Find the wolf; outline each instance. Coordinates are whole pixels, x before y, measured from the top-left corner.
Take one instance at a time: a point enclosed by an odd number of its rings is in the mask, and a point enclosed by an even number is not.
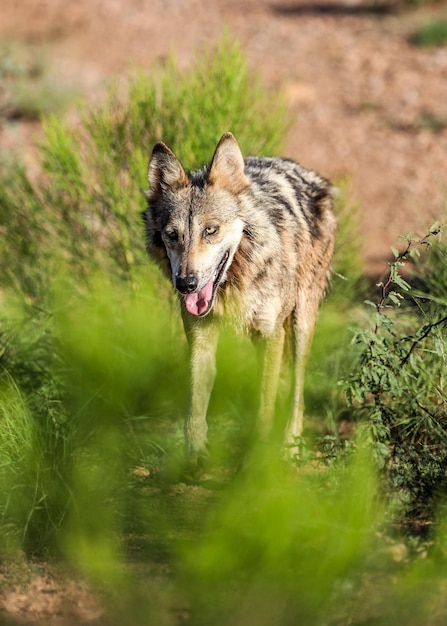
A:
[[[296,446],[303,429],[303,394],[304,370],[316,322],[319,305],[328,285],[336,230],[336,220],[333,209],[334,189],[329,181],[289,159],[260,157],[244,157],[234,136],[226,131],[218,143],[210,164],[202,169],[187,172],[175,154],[161,141],[153,147],[148,167],[147,207],[144,214],[147,251],[172,281],[180,301],[183,323],[190,348],[191,391],[190,408],[184,427],[187,456],[194,464],[207,455],[207,409],[216,373],[216,351],[220,322],[228,319],[238,332],[245,332],[262,344],[262,374],[258,419],[259,437],[267,439],[273,428],[277,390],[287,329],[291,329],[294,361],[293,388],[293,405],[285,428],[284,443],[289,450]]]

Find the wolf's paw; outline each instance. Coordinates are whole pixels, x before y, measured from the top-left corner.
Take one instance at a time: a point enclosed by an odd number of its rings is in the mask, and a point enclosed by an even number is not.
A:
[[[205,450],[204,452],[193,454],[188,454],[188,455],[184,462],[182,476],[187,480],[197,480],[203,477],[207,471],[208,463],[208,456]]]
[[[289,463],[296,464],[299,462],[303,455],[304,440],[300,436],[292,438],[292,441],[286,441],[283,446],[283,459]]]

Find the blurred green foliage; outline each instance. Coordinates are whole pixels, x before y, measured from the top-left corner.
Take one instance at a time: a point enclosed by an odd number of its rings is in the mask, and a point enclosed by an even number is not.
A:
[[[445,45],[447,42],[447,19],[437,19],[428,22],[413,33],[412,33],[408,40],[413,44],[420,47],[441,46]]]
[[[402,501],[410,522],[427,520],[447,488],[447,398],[445,383],[447,345],[445,329],[447,325],[446,305],[447,301],[442,289],[442,281],[444,273],[445,247],[437,238],[441,229],[437,222],[422,239],[410,234],[402,239],[407,243],[403,251],[393,249],[395,260],[391,263],[388,276],[380,283],[381,297],[377,303],[368,303],[375,311],[375,326],[370,329],[358,329],[354,340],[362,346],[358,364],[349,377],[347,389],[348,399],[362,414],[365,429],[374,444],[372,449],[388,472],[392,495]],[[416,259],[424,276],[430,273],[430,278],[423,283],[424,292],[417,291],[402,277],[402,270],[410,259]],[[428,246],[433,249],[430,257],[421,262],[420,249]],[[386,309],[401,308],[401,315],[392,314]],[[404,305],[412,298],[414,307],[405,310]],[[439,274],[439,286],[433,294]]]
[[[192,601],[190,623],[199,624],[311,624],[324,623],[333,610],[332,604],[337,594],[337,584],[355,578],[361,570],[372,541],[374,528],[381,516],[372,469],[363,455],[359,454],[345,469],[344,474],[335,481],[335,474],[323,470],[295,477],[288,476],[276,458],[263,450],[254,449],[251,471],[228,492],[211,515],[201,544],[187,548],[185,581]]]

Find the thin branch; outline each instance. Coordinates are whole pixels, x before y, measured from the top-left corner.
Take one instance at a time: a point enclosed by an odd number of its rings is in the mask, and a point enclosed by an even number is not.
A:
[[[415,400],[415,401],[418,407],[430,417],[433,419],[436,419],[436,416],[432,413],[425,407],[416,399]]]
[[[404,251],[398,255],[393,263],[390,263],[390,268],[394,267],[400,264],[405,260],[411,249],[421,245],[429,245],[428,241],[432,236],[436,236],[440,231],[440,229],[430,231],[430,232],[420,239],[416,241],[410,240],[407,245]],[[385,303],[388,296],[388,290],[393,281],[393,271],[390,269],[387,279],[381,286],[381,298],[376,307],[377,312],[381,313],[385,306]],[[378,335],[379,326],[376,322],[374,334]]]
[[[408,361],[411,355],[417,346],[419,342],[426,338],[434,328],[442,324],[447,322],[447,315],[441,319],[434,323],[430,323],[427,327],[423,334],[415,339],[408,352],[402,360],[401,363],[401,367],[405,365]]]

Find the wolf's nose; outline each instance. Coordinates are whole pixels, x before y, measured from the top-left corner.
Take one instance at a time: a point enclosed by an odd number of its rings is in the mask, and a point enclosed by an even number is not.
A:
[[[186,276],[178,276],[176,279],[176,287],[178,291],[184,294],[192,293],[197,290],[198,283],[197,279],[194,275],[190,274]]]

